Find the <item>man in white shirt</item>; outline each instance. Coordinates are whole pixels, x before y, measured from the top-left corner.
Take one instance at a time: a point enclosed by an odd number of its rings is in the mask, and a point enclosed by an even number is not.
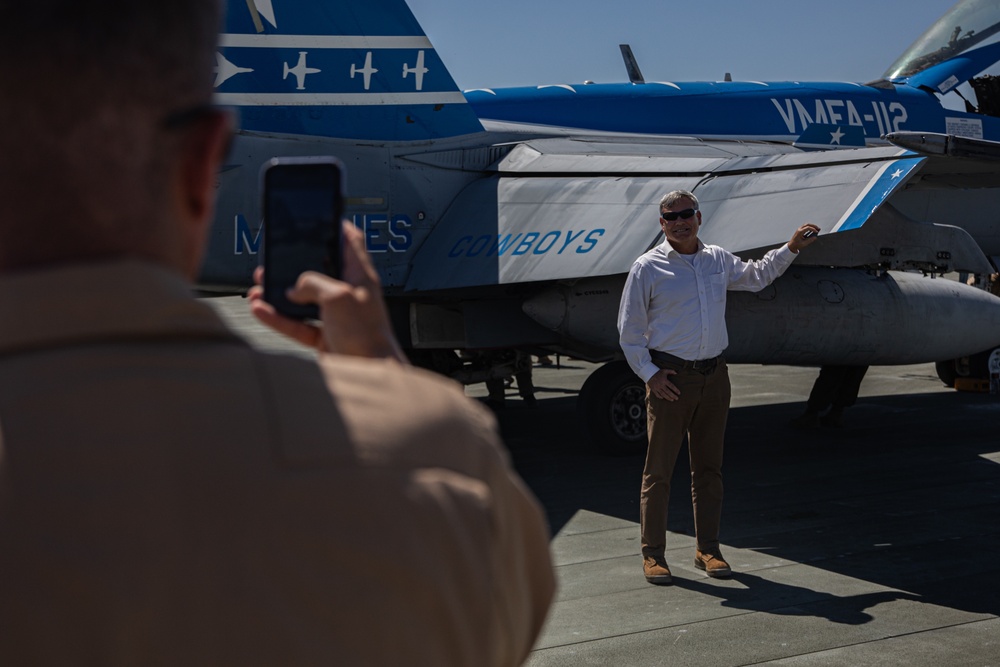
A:
[[[712,577],[728,577],[732,570],[721,555],[719,535],[723,490],[721,471],[724,435],[731,393],[727,367],[721,355],[729,344],[725,316],[726,290],[760,291],[789,268],[799,250],[813,242],[820,229],[811,223],[800,226],[787,244],[766,254],[761,260],[745,262],[719,246],[707,246],[697,238],[702,216],[694,193],[674,190],[663,197],[659,207],[665,242],[635,260],[624,287],[618,321],[621,347],[631,368],[647,384],[648,448],[642,483],[640,511],[644,574],[648,582],[662,586],[671,583],[671,573],[664,557],[670,480],[684,437],[688,435],[696,538],[695,565]]]

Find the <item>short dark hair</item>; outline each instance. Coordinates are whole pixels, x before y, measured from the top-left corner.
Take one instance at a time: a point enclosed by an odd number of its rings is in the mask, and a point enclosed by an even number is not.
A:
[[[0,183],[0,195],[18,220],[0,221],[0,268],[45,261],[46,248],[62,243],[84,254],[115,254],[119,248],[139,241],[148,212],[162,209],[163,177],[172,155],[170,135],[162,131],[162,119],[176,111],[210,102],[213,89],[213,68],[222,8],[222,0],[0,0],[0,87],[6,98],[0,108],[0,152],[11,166]]]
[[[91,102],[99,101],[98,97],[126,98],[131,103],[157,104],[186,103],[195,98],[208,99],[212,90],[212,70],[221,15],[221,2],[217,0],[64,0],[0,0],[0,66],[4,80],[14,73],[31,95],[49,92],[59,100],[68,92],[88,94]]]

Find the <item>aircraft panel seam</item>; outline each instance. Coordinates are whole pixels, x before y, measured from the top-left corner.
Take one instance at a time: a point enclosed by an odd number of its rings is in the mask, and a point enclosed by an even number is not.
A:
[[[328,35],[262,35],[240,34],[222,34],[220,38],[219,48],[278,48],[297,49],[306,48],[363,50],[370,49],[433,49],[432,44],[426,36],[350,36]]]
[[[215,104],[227,106],[353,106],[467,104],[461,92],[444,92],[387,93],[215,93]]]
[[[813,169],[835,166],[845,166],[861,164],[875,164],[882,161],[868,158],[859,160],[838,162],[830,164],[800,165],[794,165],[771,167],[754,167],[730,170],[716,169],[710,171],[630,171],[626,170],[618,171],[607,170],[596,172],[570,171],[527,171],[523,172],[504,170],[498,170],[497,175],[504,177],[558,178],[602,178],[615,179],[623,177],[658,178],[665,176],[698,178],[706,176],[716,177],[800,171],[804,168]],[[886,162],[878,173],[882,174],[884,170],[896,162],[899,158],[885,158]],[[861,197],[871,189],[878,176],[876,176]]]

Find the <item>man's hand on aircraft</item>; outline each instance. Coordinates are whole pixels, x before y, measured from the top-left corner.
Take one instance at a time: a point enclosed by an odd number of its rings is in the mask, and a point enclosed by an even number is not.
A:
[[[668,379],[678,372],[670,369],[660,369],[657,373],[652,376],[647,383],[648,388],[653,395],[661,399],[669,401],[676,401],[679,396],[679,389]]]
[[[294,303],[319,305],[321,324],[289,319],[278,314],[271,305],[263,300],[263,269],[258,267],[254,275],[255,285],[248,294],[252,312],[262,323],[295,340],[322,353],[333,353],[374,358],[389,358],[408,363],[394,335],[383,299],[379,278],[365,248],[363,234],[351,223],[345,220],[343,226],[343,281],[315,272],[304,272],[287,295]]]
[[[788,243],[789,249],[794,253],[798,253],[802,248],[806,247],[815,241],[819,234],[820,229],[817,225],[810,223],[806,223],[797,229]]]

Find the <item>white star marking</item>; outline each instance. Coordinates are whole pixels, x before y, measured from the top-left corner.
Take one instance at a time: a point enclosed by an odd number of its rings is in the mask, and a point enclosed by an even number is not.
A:
[[[892,179],[896,179],[901,177],[903,173],[902,169],[898,169],[892,174],[891,175]]]
[[[835,132],[831,132],[831,144],[836,144],[841,145],[841,138],[845,135],[838,126]]]

